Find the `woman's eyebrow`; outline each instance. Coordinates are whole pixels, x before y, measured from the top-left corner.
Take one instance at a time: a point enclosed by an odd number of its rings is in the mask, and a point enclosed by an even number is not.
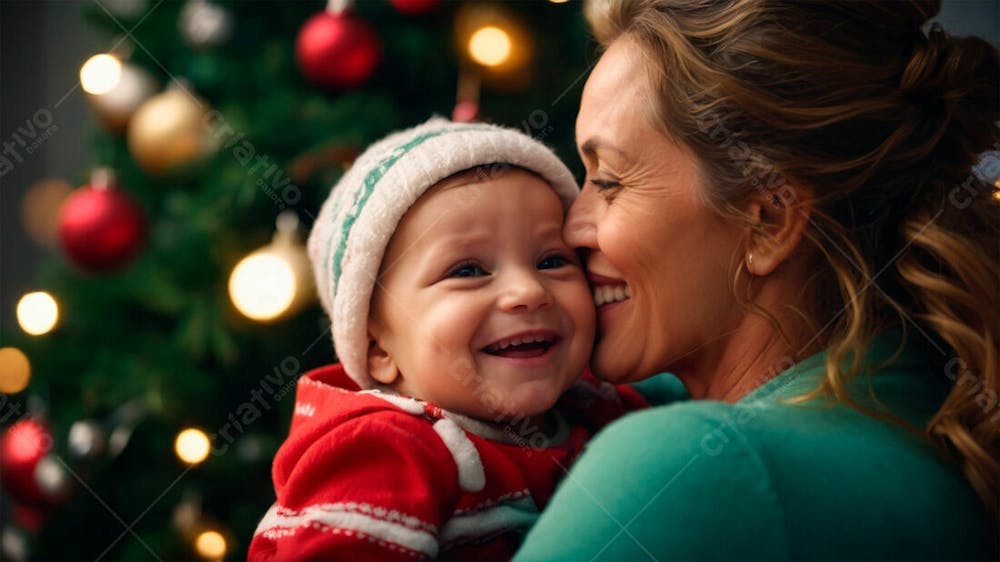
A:
[[[598,151],[602,151],[611,152],[615,154],[619,157],[627,161],[631,160],[625,152],[603,140],[595,137],[596,138],[591,138],[584,142],[580,147],[581,154],[588,156],[596,156]]]

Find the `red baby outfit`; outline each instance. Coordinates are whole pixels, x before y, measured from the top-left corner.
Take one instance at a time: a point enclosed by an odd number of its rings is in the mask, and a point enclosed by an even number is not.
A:
[[[644,399],[629,386],[614,387],[585,374],[561,399],[553,411],[557,437],[549,439],[528,418],[507,420],[502,428],[446,412],[433,404],[376,390],[361,391],[338,364],[307,372],[299,381],[290,434],[276,456],[272,470],[277,499],[258,526],[248,555],[251,562],[295,560],[406,561],[429,559],[508,560],[556,488],[556,484],[587,440],[599,429],[625,412],[646,406]]]

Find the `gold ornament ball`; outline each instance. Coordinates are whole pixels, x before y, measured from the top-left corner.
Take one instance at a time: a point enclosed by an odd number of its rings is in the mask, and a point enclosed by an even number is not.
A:
[[[23,391],[27,386],[30,380],[31,374],[31,370],[30,363],[26,355],[19,349],[12,347],[0,348],[0,392],[7,394],[14,394]]]
[[[208,110],[207,104],[183,88],[173,87],[145,102],[133,116],[128,127],[128,146],[133,157],[144,171],[152,175],[162,175],[198,161],[211,153],[214,149],[209,127],[205,124],[205,116]]]
[[[21,211],[21,219],[26,231],[30,237],[40,244],[55,248],[58,244],[58,225],[59,211],[62,204],[74,188],[66,181],[60,178],[48,178],[40,181],[28,188],[22,198]]]

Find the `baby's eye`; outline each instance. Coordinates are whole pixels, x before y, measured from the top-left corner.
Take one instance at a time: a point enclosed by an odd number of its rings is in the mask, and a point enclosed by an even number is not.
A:
[[[480,266],[474,263],[466,263],[457,266],[448,273],[447,277],[452,278],[478,277],[487,275],[487,272]]]
[[[570,264],[573,262],[567,256],[560,254],[554,254],[544,258],[539,262],[537,267],[540,269],[556,269]]]

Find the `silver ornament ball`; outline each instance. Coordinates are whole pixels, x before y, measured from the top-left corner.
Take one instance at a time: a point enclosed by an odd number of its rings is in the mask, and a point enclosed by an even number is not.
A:
[[[103,429],[98,423],[92,420],[81,420],[74,423],[70,428],[68,439],[68,447],[70,452],[75,458],[86,459],[93,459],[98,457],[105,451],[107,438]]]

